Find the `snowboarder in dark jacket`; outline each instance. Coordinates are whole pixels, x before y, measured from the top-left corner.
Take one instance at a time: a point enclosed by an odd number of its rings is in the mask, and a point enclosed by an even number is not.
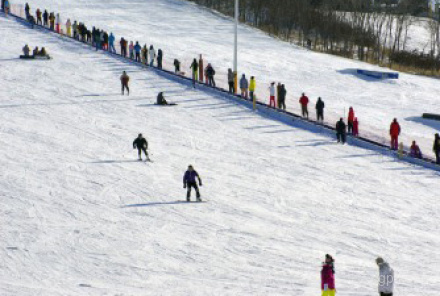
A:
[[[190,202],[191,193],[191,189],[192,187],[195,189],[196,193],[197,201],[202,202],[201,197],[197,183],[197,179],[199,181],[199,185],[202,186],[202,181],[198,173],[194,169],[192,165],[189,165],[188,169],[185,173],[183,178],[184,188],[187,188],[187,202]]]
[[[168,105],[168,103],[164,97],[163,94],[163,92],[160,92],[157,97],[157,105]]]
[[[162,69],[163,53],[164,52],[160,49],[158,50],[157,59],[158,69]]]
[[[133,141],[133,149],[138,149],[138,156],[139,156],[138,160],[141,161],[142,159],[142,151],[144,152],[147,161],[150,160],[148,154],[147,149],[148,151],[148,143],[146,139],[141,135],[143,134],[139,134],[137,138]]]
[[[325,105],[321,98],[322,97],[319,97],[317,102],[316,105],[317,121],[323,121],[324,119],[324,111]]]
[[[336,125],[336,132],[338,144],[339,143],[345,144],[346,140],[346,125],[343,120],[343,118],[340,118]]]
[[[440,164],[440,137],[438,133],[436,133],[435,136],[435,138],[433,146],[433,150],[435,154],[436,158],[436,163],[439,164]]]
[[[179,60],[177,59],[174,60],[175,73],[178,74],[180,73],[180,64],[181,64]]]

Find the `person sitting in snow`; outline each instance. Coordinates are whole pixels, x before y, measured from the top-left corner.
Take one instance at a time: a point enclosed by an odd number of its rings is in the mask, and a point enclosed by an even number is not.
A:
[[[28,45],[26,44],[23,48],[23,52],[25,57],[30,57],[30,49]]]
[[[410,149],[410,156],[412,157],[421,159],[422,157],[422,153],[419,146],[416,143],[416,141],[413,141]]]
[[[157,105],[168,105],[168,103],[165,99],[163,95],[163,92],[160,92],[157,97]]]

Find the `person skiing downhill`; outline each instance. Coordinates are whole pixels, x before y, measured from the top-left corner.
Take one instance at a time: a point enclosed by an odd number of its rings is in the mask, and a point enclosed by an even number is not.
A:
[[[385,262],[383,258],[379,257],[376,260],[376,264],[378,265],[379,269],[379,278],[378,291],[380,295],[381,296],[392,296],[393,294],[394,282],[394,271],[387,262]]]
[[[137,138],[133,141],[133,149],[137,149],[138,151],[138,160],[141,161],[142,161],[142,151],[144,152],[147,161],[150,161],[147,150],[148,150],[148,143],[146,139],[144,138],[142,134],[139,134]]]
[[[201,197],[198,185],[197,184],[197,179],[199,182],[199,186],[202,186],[202,181],[198,173],[194,169],[192,165],[189,165],[187,170],[184,175],[183,180],[183,187],[188,189],[187,190],[187,202],[190,202],[191,192],[191,188],[194,188],[196,192],[196,197],[198,202],[202,202]]]
[[[395,117],[391,125],[390,126],[391,146],[391,150],[397,150],[398,148],[398,138],[400,134],[401,130],[399,123],[398,123],[396,118]]]
[[[324,120],[324,112],[325,104],[322,100],[321,97],[319,97],[316,104],[315,109],[316,107],[317,121],[323,122]]]
[[[349,134],[353,134],[353,124],[355,116],[354,110],[353,107],[351,107],[349,108],[348,119],[347,125],[348,127],[348,132]]]
[[[433,152],[435,153],[436,159],[436,163],[439,164],[440,164],[440,136],[437,132],[435,135],[435,138],[433,146]]]
[[[309,98],[304,94],[306,93],[302,93],[302,95],[299,101],[301,106],[302,114],[302,116],[307,118],[309,117],[308,108]]]
[[[339,143],[345,144],[346,140],[346,125],[343,120],[343,118],[340,118],[336,125],[336,132],[338,144]]]
[[[323,264],[321,272],[321,284],[322,296],[335,296],[336,292],[335,281],[334,273],[335,275],[334,264],[334,260],[331,255],[327,254],[326,254],[325,258],[325,262]]]
[[[128,85],[130,78],[126,73],[126,71],[123,71],[123,73],[120,78],[122,91],[122,95],[124,95],[124,91],[126,88],[127,92],[127,95],[129,95],[129,87]]]

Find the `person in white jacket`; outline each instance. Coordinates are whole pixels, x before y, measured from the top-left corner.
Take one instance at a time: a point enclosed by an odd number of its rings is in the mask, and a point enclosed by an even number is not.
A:
[[[380,295],[381,296],[392,296],[393,294],[394,282],[394,271],[387,262],[385,262],[383,258],[379,257],[375,260],[379,268],[379,278],[378,291]]]
[[[149,50],[150,58],[150,67],[153,67],[154,65],[154,61],[156,57],[156,53],[154,48],[153,45],[151,45]]]

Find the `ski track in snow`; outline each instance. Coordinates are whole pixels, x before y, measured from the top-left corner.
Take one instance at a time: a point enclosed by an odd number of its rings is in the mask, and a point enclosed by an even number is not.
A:
[[[376,152],[350,146],[337,145],[332,138],[305,131],[262,116],[237,103],[166,79],[159,75],[54,35],[28,29],[0,16],[0,80],[1,145],[0,212],[1,236],[0,295],[308,295],[320,293],[319,277],[320,263],[327,252],[336,257],[336,282],[339,295],[362,296],[376,295],[378,270],[373,261],[379,254],[389,260],[396,271],[396,295],[437,295],[437,268],[440,264],[438,231],[439,209],[437,198],[440,187],[438,173],[397,161]],[[159,8],[161,13],[180,13],[179,25],[187,19],[195,24],[194,10],[200,12],[202,23],[221,24],[227,32],[227,20],[213,16],[183,1],[151,1],[150,11]],[[204,180],[201,195],[210,201],[202,204],[182,204],[175,201],[183,199],[182,174],[189,163],[194,164]],[[22,61],[16,58],[25,43],[47,47],[53,57],[52,61]],[[130,141],[141,131],[149,141],[154,163],[138,163]],[[134,2],[125,16],[117,16],[130,2],[110,2],[115,27],[131,24],[121,20],[138,7],[133,19],[140,19],[144,2]],[[120,96],[119,75],[126,69],[131,77],[131,96]],[[159,91],[165,91],[166,98],[180,105],[166,109],[151,105]],[[63,1],[58,5],[73,15],[85,13],[79,4]],[[258,44],[268,40],[247,28],[241,28]],[[104,21],[104,6],[101,11],[93,11],[97,24]],[[195,39],[202,46],[212,41],[211,30],[204,33],[205,42]],[[174,28],[172,22],[155,25],[156,34],[165,27]],[[302,58],[323,56],[304,52]],[[218,38],[218,47],[224,48],[226,41]],[[189,50],[182,43],[181,51],[186,57]],[[176,39],[188,38],[175,31]]]

